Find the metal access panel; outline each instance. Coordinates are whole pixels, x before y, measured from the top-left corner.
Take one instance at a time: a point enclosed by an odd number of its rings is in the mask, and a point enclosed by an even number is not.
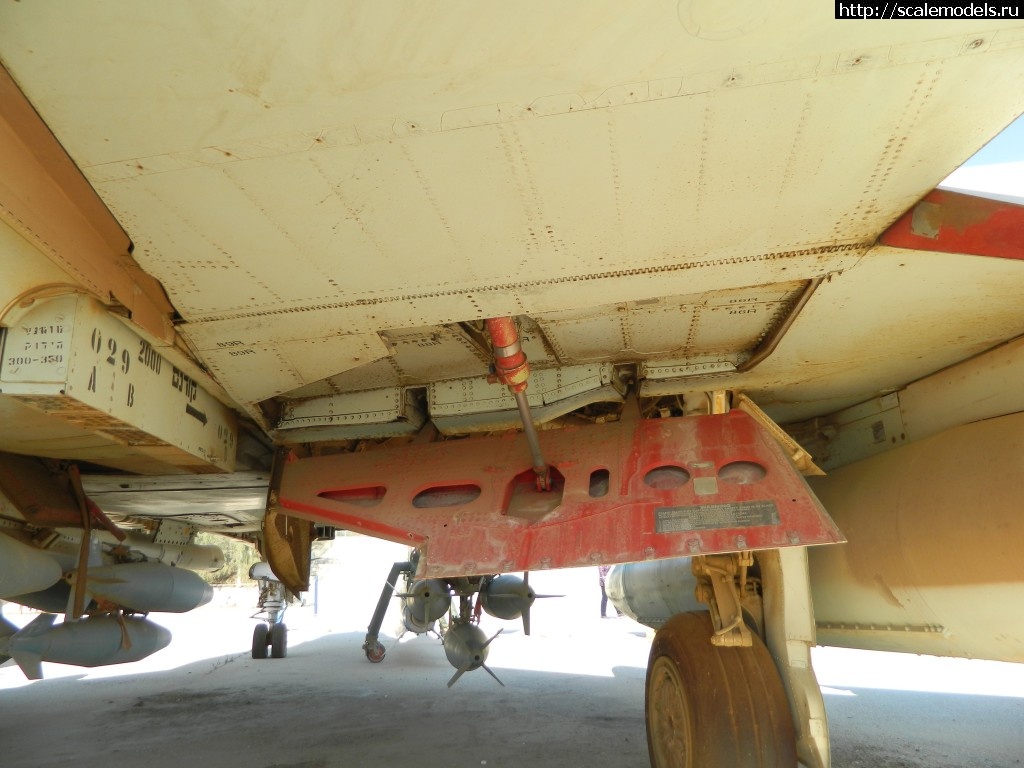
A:
[[[172,364],[153,346],[93,300],[84,296],[64,296],[40,301],[4,331],[0,365],[0,409],[4,422],[0,450],[50,457],[86,460],[135,472],[156,473],[231,471],[234,467],[237,430],[235,415],[205,390],[201,383]]]
[[[399,446],[375,451],[298,459],[284,465],[277,502],[291,514],[422,548],[421,576],[448,576],[555,568],[737,551],[833,543],[844,539],[781,448],[761,426],[745,412],[640,421],[632,405],[622,421],[544,431],[541,444],[556,486],[551,492],[537,492],[525,438],[520,433]]]
[[[339,440],[371,438],[384,438],[415,434],[422,426],[426,418],[412,391],[401,387],[387,387],[360,392],[317,397],[285,403],[282,415],[276,426],[276,436],[285,442],[293,444],[306,441]]]

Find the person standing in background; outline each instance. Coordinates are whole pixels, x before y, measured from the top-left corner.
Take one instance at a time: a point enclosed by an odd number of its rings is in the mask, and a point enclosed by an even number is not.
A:
[[[598,566],[599,582],[601,593],[601,618],[610,618],[606,613],[608,598],[606,591],[606,580],[610,567],[606,565]],[[616,609],[617,616],[621,617],[622,613]]]

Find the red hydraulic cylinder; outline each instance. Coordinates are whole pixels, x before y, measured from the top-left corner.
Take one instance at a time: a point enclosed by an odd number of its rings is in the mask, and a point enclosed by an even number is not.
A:
[[[529,366],[526,356],[521,347],[518,331],[511,317],[486,319],[486,327],[494,348],[494,359],[497,378],[508,387],[513,394],[526,390],[529,373]]]
[[[551,490],[550,470],[541,453],[538,437],[529,408],[525,393],[528,384],[529,368],[526,356],[522,349],[518,331],[511,317],[486,319],[486,327],[491,339],[494,352],[495,372],[498,379],[507,386],[515,398],[531,453],[538,491]]]

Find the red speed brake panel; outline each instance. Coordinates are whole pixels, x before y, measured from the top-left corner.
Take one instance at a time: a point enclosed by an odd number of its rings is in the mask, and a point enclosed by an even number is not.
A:
[[[1024,259],[1024,206],[950,191],[937,189],[928,194],[881,235],[878,242],[883,245],[915,250],[956,253],[1011,259]]]
[[[539,437],[555,481],[553,491],[536,491],[526,439],[519,433],[398,446],[373,451],[306,458],[285,464],[277,503],[294,515],[422,548],[419,576],[439,577],[567,567],[692,555],[841,542],[843,537],[778,444],[746,412],[734,411],[727,414],[646,420],[633,416],[617,422],[543,431]]]

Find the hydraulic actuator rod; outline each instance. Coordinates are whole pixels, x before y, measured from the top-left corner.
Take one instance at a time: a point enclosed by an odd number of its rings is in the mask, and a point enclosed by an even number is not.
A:
[[[513,393],[522,420],[524,431],[531,453],[534,470],[538,477],[538,490],[549,490],[550,486],[548,481],[550,473],[541,452],[538,435],[531,414],[525,392],[521,391]],[[541,484],[541,478],[545,480],[542,488]]]
[[[515,399],[531,454],[538,490],[551,490],[550,470],[542,455],[538,436],[525,393],[528,384],[529,366],[526,356],[522,349],[518,331],[511,317],[486,319],[486,327],[492,341],[496,378],[507,386]]]

